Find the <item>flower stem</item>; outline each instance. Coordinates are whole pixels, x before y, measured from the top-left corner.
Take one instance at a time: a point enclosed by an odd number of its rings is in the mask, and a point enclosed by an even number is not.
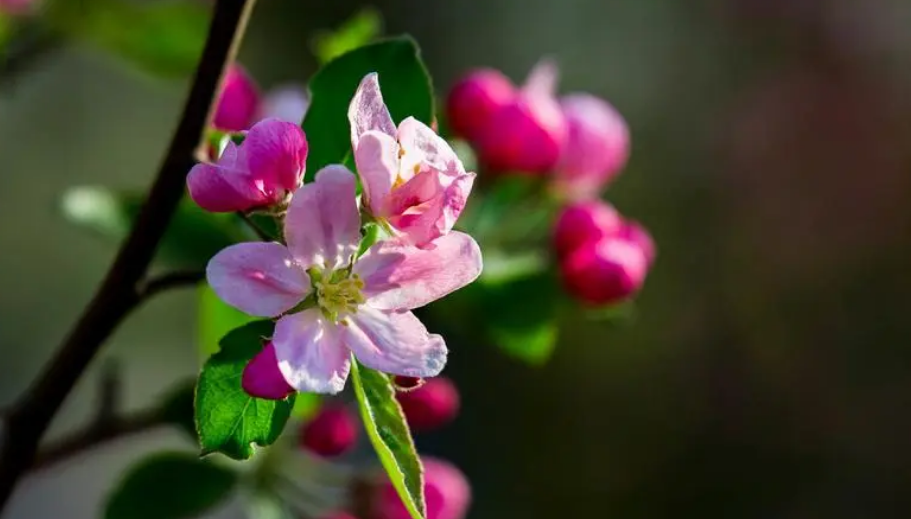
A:
[[[219,87],[226,65],[236,53],[255,0],[218,0],[207,40],[182,116],[146,201],[129,236],[122,246],[99,289],[46,368],[5,418],[5,432],[0,450],[0,513],[7,504],[18,482],[34,462],[40,439],[63,403],[104,342],[124,319],[141,301],[139,289],[154,255],[183,194],[186,174],[192,166],[205,130],[211,117],[211,106]]]

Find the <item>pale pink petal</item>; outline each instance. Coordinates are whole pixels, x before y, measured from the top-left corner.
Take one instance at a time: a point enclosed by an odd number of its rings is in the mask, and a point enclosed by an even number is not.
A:
[[[401,149],[401,178],[406,181],[416,174],[423,171],[434,170],[449,176],[457,176],[465,174],[464,167],[456,154],[449,144],[428,126],[412,117],[407,117],[400,125],[397,132],[397,136]]]
[[[545,58],[536,63],[529,74],[522,89],[525,94],[533,96],[540,96],[551,97],[555,95],[559,78],[559,70],[557,64],[551,59]]]
[[[350,126],[352,149],[357,149],[359,139],[365,132],[373,130],[393,136],[396,134],[396,127],[385,104],[380,90],[377,73],[371,73],[363,78],[349,106],[348,115]]]
[[[297,313],[285,316],[278,320],[272,341],[274,345],[279,369],[287,382],[298,391],[335,394],[343,389],[350,370],[350,353],[342,341],[336,324],[326,321],[318,309],[313,308]]]
[[[218,296],[227,303],[251,315],[266,317],[274,317],[292,308],[305,298],[311,289],[309,277],[294,261],[288,250],[282,245],[272,242],[247,242],[229,246],[218,253],[209,261],[206,272],[208,281]]]
[[[432,242],[428,248],[420,249],[404,244],[399,240],[386,240],[371,247],[355,264],[354,271],[365,281],[364,293],[370,306],[385,310],[413,309],[425,305],[469,284],[481,274],[482,260],[480,248],[473,238],[466,234],[454,231]]]
[[[385,216],[386,208],[386,200],[390,193],[398,175],[399,170],[398,145],[392,136],[376,131],[368,131],[361,136],[354,153],[356,166],[361,179],[365,197],[369,208],[374,216]]]
[[[447,350],[444,340],[438,335],[429,333],[419,319],[410,312],[387,312],[362,304],[355,313],[346,318],[347,325],[339,327],[345,344],[365,366],[390,374],[414,377],[430,377],[438,375],[446,364]]]
[[[242,374],[241,385],[245,392],[254,397],[272,400],[280,400],[285,398],[295,391],[286,381],[278,367],[278,363],[273,343],[269,342],[245,367]]]
[[[304,118],[309,107],[310,102],[305,86],[292,84],[271,88],[266,94],[261,104],[259,117],[263,119],[272,117],[300,125]]]
[[[299,189],[292,199],[285,220],[285,239],[294,258],[306,268],[317,266],[332,269],[346,265],[357,250],[360,240],[360,219],[356,199],[356,180],[354,174],[342,166],[335,165],[324,168],[318,172],[314,182],[306,184]]]
[[[258,122],[250,129],[242,146],[245,152],[250,175],[260,183],[264,192],[282,194],[287,191],[295,191],[301,183],[305,168],[308,146],[303,130],[298,125],[272,118]]]
[[[475,177],[474,173],[464,174],[454,179],[434,172],[429,171],[416,176],[393,192],[389,202],[390,212],[393,216],[387,217],[390,223],[408,237],[413,244],[423,246],[450,231],[464,208]]]

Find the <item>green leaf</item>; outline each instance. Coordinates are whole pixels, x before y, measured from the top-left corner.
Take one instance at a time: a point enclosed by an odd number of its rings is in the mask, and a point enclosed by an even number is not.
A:
[[[237,476],[234,472],[187,453],[168,452],[150,456],[130,469],[108,498],[104,513],[105,519],[173,519],[194,518],[215,506],[227,498],[237,482]]]
[[[362,78],[372,72],[377,72],[385,101],[395,122],[399,122],[410,115],[427,124],[431,124],[434,116],[433,92],[429,75],[420,58],[417,44],[409,37],[398,37],[371,44],[347,53],[330,62],[314,75],[310,83],[311,103],[303,123],[303,127],[308,136],[307,180],[310,181],[319,169],[329,164],[342,163],[350,152],[350,134],[347,112],[350,102]]]
[[[360,411],[368,436],[378,456],[392,483],[413,519],[424,519],[426,512],[424,495],[423,469],[415,448],[411,435],[400,406],[395,398],[395,390],[388,376],[359,364],[356,359],[352,359],[351,374]]]
[[[236,460],[249,459],[254,453],[253,444],[264,446],[272,444],[280,435],[290,415],[295,399],[294,394],[281,402],[250,397],[241,387],[241,378],[244,367],[262,348],[264,339],[272,335],[274,324],[270,321],[257,321],[231,331],[220,342],[221,349],[207,361],[201,372],[197,386],[195,404],[196,427],[198,432],[203,455],[220,452]]]
[[[535,365],[543,364],[550,358],[557,341],[559,328],[558,321],[558,310],[559,290],[551,273],[543,272],[538,274],[494,285],[477,285],[482,291],[480,298],[489,336],[496,345],[509,355]]]
[[[520,253],[509,253],[499,250],[490,248],[484,251],[484,268],[478,282],[490,285],[494,285],[507,283],[546,271],[549,266],[548,258],[542,251],[532,250]]]
[[[210,258],[224,247],[249,238],[249,234],[235,215],[208,213],[197,206],[188,198],[183,198],[171,222],[159,248],[158,259],[180,268],[204,268]],[[144,195],[134,192],[119,192],[101,187],[82,186],[68,189],[61,198],[60,208],[64,218],[105,238],[119,241],[127,236],[144,200]]]
[[[154,75],[167,78],[184,77],[195,69],[203,47],[209,23],[211,8],[196,0],[161,0],[153,2],[138,2],[131,0],[82,0],[78,2],[59,0],[51,3],[47,11],[47,19],[58,30],[75,38],[84,40],[134,64],[139,68]]]
[[[313,51],[320,63],[325,64],[341,55],[365,45],[379,36],[382,30],[382,19],[380,13],[375,9],[367,7],[362,9],[335,30],[318,33],[315,37],[313,43]]]
[[[218,351],[220,341],[231,331],[255,320],[255,318],[248,315],[222,301],[206,283],[199,287],[197,332],[198,332],[198,347],[204,360]]]

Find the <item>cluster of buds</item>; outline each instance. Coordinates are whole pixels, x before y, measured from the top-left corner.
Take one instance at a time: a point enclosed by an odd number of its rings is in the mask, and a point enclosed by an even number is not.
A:
[[[636,222],[624,219],[612,206],[600,200],[601,193],[623,169],[629,156],[629,131],[623,117],[607,101],[586,93],[574,93],[558,97],[556,93],[557,69],[551,61],[542,61],[533,69],[524,85],[518,87],[497,70],[483,69],[472,72],[454,86],[447,101],[449,123],[454,133],[472,143],[482,165],[492,174],[521,174],[544,177],[564,205],[554,228],[554,247],[565,289],[584,305],[601,305],[618,303],[632,296],[641,288],[655,255],[654,243],[645,228]]]

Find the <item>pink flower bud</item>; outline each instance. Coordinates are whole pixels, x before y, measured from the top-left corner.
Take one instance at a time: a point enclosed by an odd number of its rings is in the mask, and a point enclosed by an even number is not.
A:
[[[560,270],[564,285],[568,292],[583,303],[593,305],[601,305],[618,302],[630,297],[639,290],[644,282],[648,267],[648,260],[644,251],[640,245],[616,235],[610,235],[595,241],[586,242],[568,254],[560,263]]]
[[[247,365],[243,371],[241,383],[244,391],[254,397],[272,400],[280,400],[285,398],[296,391],[286,381],[279,369],[275,350],[272,343],[268,342],[260,353],[255,356]]]
[[[434,377],[426,380],[423,385],[413,390],[398,393],[397,398],[402,408],[410,427],[415,431],[427,431],[435,429],[452,421],[458,413],[460,405],[460,398],[456,387],[450,379],[445,377]]]
[[[478,149],[480,161],[494,171],[539,174],[549,171],[555,167],[561,154],[566,134],[566,126],[564,117],[556,100],[548,96],[522,94],[511,103],[499,109],[491,116],[489,124],[480,131],[475,143]]]
[[[649,232],[638,222],[631,220],[627,220],[622,226],[618,234],[618,236],[634,243],[641,248],[649,264],[653,262],[656,255],[656,247],[653,239]]]
[[[230,65],[226,72],[220,95],[217,103],[213,120],[213,124],[216,128],[226,131],[240,131],[248,129],[253,122],[259,110],[260,95],[257,86],[240,65],[235,63]]]
[[[318,455],[326,457],[334,457],[342,454],[353,448],[358,436],[358,425],[353,415],[347,408],[339,406],[322,408],[316,416],[302,428],[300,440],[303,447]]]
[[[266,119],[253,126],[240,146],[229,143],[216,164],[200,163],[193,167],[187,177],[188,190],[192,199],[202,208],[212,212],[224,212],[243,211],[279,203],[300,186],[303,177],[308,147],[304,133],[298,125],[274,119]]]
[[[517,94],[510,80],[498,71],[490,69],[480,69],[471,73],[455,85],[450,92],[447,102],[447,111],[450,128],[455,135],[471,140],[476,139],[485,127],[489,125],[491,118],[496,111],[514,100]]]
[[[563,149],[556,175],[555,182],[559,189],[572,198],[585,198],[595,196],[618,174],[626,163],[629,153],[629,134],[627,126],[621,115],[608,103],[594,96],[586,94],[573,94],[562,98],[561,105],[568,129],[566,144]]]
[[[426,519],[464,519],[471,500],[471,491],[468,481],[458,468],[448,462],[438,459],[425,456],[422,460],[424,468],[424,487],[427,509]],[[379,489],[375,502],[375,512],[374,519],[410,519],[410,515],[401,501],[391,483],[387,480]]]
[[[613,206],[601,200],[590,200],[590,201],[575,203],[564,208],[557,219],[554,234],[554,244],[558,258],[563,258],[586,242],[596,241],[605,236],[619,232],[623,227],[622,218]]]

